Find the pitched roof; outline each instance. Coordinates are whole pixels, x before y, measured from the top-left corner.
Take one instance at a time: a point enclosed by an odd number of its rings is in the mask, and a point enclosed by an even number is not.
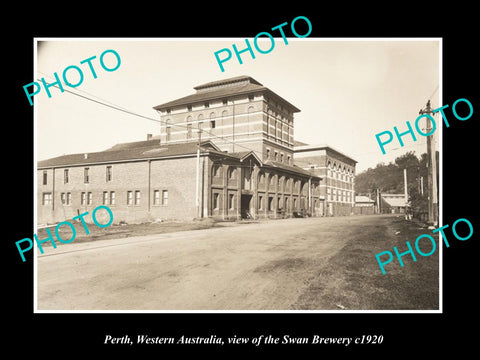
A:
[[[260,92],[267,94],[278,99],[290,107],[293,112],[299,112],[300,110],[290,103],[254,79],[248,76],[241,76],[232,78],[210,82],[194,87],[197,91],[196,93],[152,107],[156,110],[163,110],[172,107],[196,103],[238,95]],[[228,84],[228,86],[220,86]]]
[[[403,207],[406,205],[405,200],[405,195],[403,194],[394,194],[382,193],[381,196],[382,198],[388,205],[396,207]]]
[[[297,153],[303,153],[311,151],[319,150],[326,149],[324,150],[329,150],[334,152],[341,156],[353,161],[353,162],[358,163],[358,161],[334,148],[332,146],[325,144],[314,145],[304,144],[300,144],[294,143],[294,152]]]
[[[295,165],[290,165],[270,160],[264,161],[264,165],[269,166],[274,168],[278,168],[287,171],[297,173],[311,177],[321,179],[321,177],[307,170],[301,168]]]
[[[214,81],[210,82],[196,86],[193,88],[196,90],[223,85],[236,82],[247,81],[247,80],[254,84],[258,85],[263,86],[263,85],[251,77],[249,76],[242,75],[240,76],[235,77]]]
[[[130,161],[137,160],[155,158],[160,158],[185,155],[196,155],[198,143],[196,142],[162,145],[157,141],[143,141],[118,144],[104,151],[87,153],[72,154],[64,155],[38,162],[38,168],[69,166],[93,164],[98,163]],[[208,150],[219,151],[218,147],[210,141],[203,141],[202,148]]]
[[[355,202],[358,203],[362,203],[360,202],[366,203],[364,202],[370,203],[374,203],[375,201],[371,199],[367,196],[364,196],[359,195],[355,196]]]

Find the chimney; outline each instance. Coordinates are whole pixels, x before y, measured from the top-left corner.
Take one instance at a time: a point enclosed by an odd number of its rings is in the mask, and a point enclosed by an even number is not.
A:
[[[150,141],[151,140],[153,135],[151,134],[147,134],[147,141]]]

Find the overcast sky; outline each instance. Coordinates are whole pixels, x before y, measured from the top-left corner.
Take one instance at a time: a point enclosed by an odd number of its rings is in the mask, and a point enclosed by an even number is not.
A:
[[[393,132],[393,126],[406,130],[406,120],[414,124],[419,112],[430,98],[433,108],[438,107],[441,93],[440,45],[437,39],[409,39],[400,41],[392,39],[366,40],[306,38],[289,38],[286,46],[280,37],[269,54],[257,54],[253,60],[248,53],[242,54],[243,64],[239,64],[235,57],[224,63],[225,72],[221,72],[213,53],[234,43],[242,50],[245,39],[231,39],[131,39],[81,39],[44,39],[38,46],[37,67],[34,81],[42,77],[51,82],[54,71],[61,75],[66,66],[75,65],[84,70],[84,82],[75,89],[65,86],[66,90],[114,104],[139,114],[159,120],[159,116],[151,107],[194,93],[194,86],[216,80],[242,75],[249,75],[300,109],[300,113],[295,114],[295,139],[311,144],[327,144],[357,160],[357,173],[381,162],[388,162],[407,151],[426,152],[426,138],[419,136],[415,143],[410,137],[404,136],[405,147],[401,148],[397,142],[386,146],[387,155],[382,155],[374,135],[387,129]],[[48,98],[44,89],[35,98],[37,134],[37,161],[65,154],[100,151],[122,142],[145,140],[147,133],[159,134],[159,123],[123,113],[52,87],[52,97]],[[121,65],[115,72],[105,72],[99,64],[100,53],[108,49],[114,49],[121,57]],[[98,77],[93,79],[87,64],[80,65],[80,61],[94,56],[98,58],[92,61]],[[70,71],[71,83],[76,82],[75,71]],[[115,64],[114,57],[109,54],[105,60]]]

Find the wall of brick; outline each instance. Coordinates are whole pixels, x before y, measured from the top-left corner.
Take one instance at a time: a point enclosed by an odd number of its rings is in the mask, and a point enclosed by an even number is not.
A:
[[[90,213],[99,205],[105,204],[112,210],[114,217],[114,224],[122,221],[135,223],[160,219],[193,219],[196,215],[195,200],[196,178],[196,157],[187,158],[107,164],[112,167],[112,176],[109,182],[106,177],[106,165],[95,165],[38,170],[37,193],[37,224],[53,223],[71,219],[78,214],[86,212]],[[42,195],[47,192],[52,193],[52,203],[48,205],[42,205]],[[81,204],[81,195],[83,191],[87,196],[91,192],[92,204]],[[71,203],[62,204],[61,193],[71,193]],[[168,191],[168,205],[161,205],[163,189]],[[89,184],[84,183],[84,168],[89,167]],[[105,211],[99,212],[99,222],[104,218],[108,221],[108,215]],[[64,183],[64,169],[68,169],[69,173],[68,183]],[[155,204],[155,190],[159,191],[160,204]],[[132,204],[127,204],[128,191],[132,192]],[[43,185],[43,171],[47,171],[47,185]],[[115,202],[111,203],[111,192],[115,194]],[[104,192],[108,192],[107,201],[104,203]],[[136,191],[141,195],[137,203]],[[88,215],[84,220],[92,220]]]

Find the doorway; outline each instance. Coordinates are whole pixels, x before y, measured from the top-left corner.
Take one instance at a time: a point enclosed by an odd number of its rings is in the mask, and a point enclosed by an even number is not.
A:
[[[252,199],[252,195],[242,194],[241,197],[241,218],[244,219],[253,219],[253,215],[251,212]]]

